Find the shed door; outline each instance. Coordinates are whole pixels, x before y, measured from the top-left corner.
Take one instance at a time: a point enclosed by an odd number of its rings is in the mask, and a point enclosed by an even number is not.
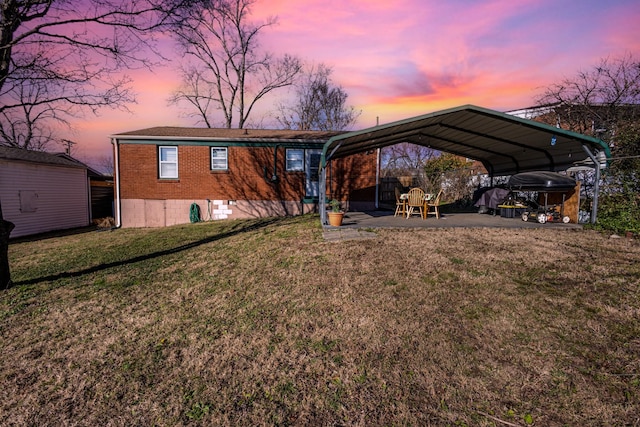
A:
[[[321,150],[306,150],[305,155],[305,163],[306,183],[305,185],[306,197],[318,197],[319,191],[319,168],[321,157]]]

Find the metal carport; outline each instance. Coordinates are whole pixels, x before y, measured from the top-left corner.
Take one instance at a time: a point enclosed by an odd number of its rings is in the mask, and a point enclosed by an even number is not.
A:
[[[611,157],[608,145],[602,140],[493,110],[471,105],[465,105],[358,131],[349,132],[332,137],[324,146],[321,163],[320,195],[326,195],[326,175],[327,165],[331,160],[404,142],[411,143],[458,155],[482,162],[490,176],[504,176],[531,171],[563,171],[576,164],[591,159],[596,170],[596,182],[600,174],[600,163]],[[326,225],[327,217],[324,197],[320,197],[321,222]],[[595,222],[597,206],[597,187],[591,219]]]

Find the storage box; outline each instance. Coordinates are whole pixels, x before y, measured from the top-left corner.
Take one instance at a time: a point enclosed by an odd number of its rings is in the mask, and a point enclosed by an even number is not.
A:
[[[525,212],[525,208],[516,207],[512,205],[497,205],[500,210],[500,216],[506,218],[512,218],[521,217],[521,215]]]

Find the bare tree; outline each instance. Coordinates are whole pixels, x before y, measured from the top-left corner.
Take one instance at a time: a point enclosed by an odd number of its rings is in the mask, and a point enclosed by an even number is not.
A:
[[[436,156],[439,152],[428,147],[407,143],[406,142],[382,148],[382,170],[384,176],[389,176],[410,175],[415,174],[422,170],[427,162]]]
[[[60,124],[69,124],[68,120],[87,111],[95,113],[103,107],[118,108],[134,100],[127,77],[119,77],[121,68],[150,65],[147,55],[152,44],[151,32],[160,29],[173,9],[182,6],[182,0],[138,0],[134,2],[125,0],[87,0],[80,2],[73,0],[0,0],[0,144],[23,148],[44,149],[55,137],[53,127]],[[7,252],[8,240],[13,224],[3,218],[0,204],[0,289],[11,285]]]
[[[26,78],[70,79],[74,81],[83,76],[102,77],[100,72],[113,71],[134,64],[150,64],[140,47],[152,30],[161,28],[172,11],[182,6],[181,1],[139,0],[135,2],[114,0],[87,0],[82,3],[82,8],[75,0],[3,0],[0,31],[0,89],[11,80],[22,81]],[[89,58],[87,53],[99,53],[99,58]]]
[[[152,45],[151,33],[162,26],[170,9],[157,0],[140,0],[135,2],[115,0],[87,0],[81,3],[73,0],[2,0],[1,4],[0,27],[0,143],[21,148],[42,149],[56,137],[53,128],[60,125],[69,125],[69,119],[80,117],[85,112],[97,113],[100,108],[122,108],[135,100],[127,78],[118,72],[124,67],[149,66],[149,49]]]
[[[550,113],[540,118],[550,124],[581,133],[611,140],[615,135],[617,124],[640,118],[640,113],[637,107],[640,102],[640,62],[629,55],[621,57],[613,59],[609,58],[602,59],[598,65],[586,71],[579,71],[575,77],[569,77],[551,85],[536,99],[538,105],[548,106]]]
[[[57,121],[61,123],[68,124],[66,117],[61,116],[59,111],[62,106],[58,103],[46,102],[48,89],[45,81],[36,81],[32,82],[22,82],[25,84],[14,85],[4,94],[0,108],[0,140],[5,145],[20,148],[43,151],[53,141],[58,139],[50,123]],[[4,102],[13,101],[13,106],[9,107]]]
[[[218,91],[213,83],[206,78],[206,68],[187,65],[181,67],[182,83],[180,88],[174,92],[169,99],[169,103],[175,105],[185,101],[191,107],[185,116],[195,118],[197,122],[201,122],[208,128],[212,128],[214,123],[212,115],[214,110],[220,109],[220,104],[218,101]]]
[[[301,63],[298,58],[288,55],[278,59],[259,50],[258,37],[262,30],[277,23],[274,17],[260,23],[250,22],[249,17],[254,0],[194,0],[175,23],[172,33],[188,61],[181,69],[183,85],[168,101],[174,104],[185,102],[194,109],[192,115],[198,117],[207,127],[212,127],[212,116],[215,110],[221,110],[224,116],[224,127],[231,128],[237,123],[237,128],[243,128],[257,102],[272,91],[291,85],[295,77],[301,71]]]
[[[318,66],[312,66],[304,72],[296,85],[295,98],[292,105],[281,104],[277,107],[279,115],[275,118],[280,125],[287,129],[302,130],[313,130],[330,131],[345,130],[354,125],[361,112],[356,111],[354,107],[348,107],[346,103],[348,95],[342,87],[334,85],[331,80],[332,68],[320,63]]]
[[[609,58],[602,59],[599,64],[586,71],[579,71],[575,77],[565,79],[548,87],[538,99],[538,103],[549,112],[536,119],[564,128],[600,138],[610,144],[612,157],[605,172],[601,188],[603,196],[598,207],[600,212],[598,223],[609,229],[619,231],[640,230],[640,177],[638,173],[640,169],[640,140],[638,132],[640,128],[640,60],[629,55],[613,59]]]
[[[104,155],[96,158],[96,165],[99,171],[104,174],[110,176],[114,176],[114,160],[112,155]]]

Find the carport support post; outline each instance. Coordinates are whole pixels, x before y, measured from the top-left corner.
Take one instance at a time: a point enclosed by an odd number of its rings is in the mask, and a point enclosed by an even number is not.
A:
[[[320,174],[319,191],[319,206],[321,225],[327,225],[326,199],[326,172],[327,168],[325,163],[321,168]]]
[[[582,145],[583,149],[593,162],[595,166],[596,172],[594,188],[593,202],[591,216],[591,223],[595,225],[597,218],[598,199],[599,191],[599,185],[601,173],[600,171],[601,167],[598,160],[592,153],[586,145]]]

